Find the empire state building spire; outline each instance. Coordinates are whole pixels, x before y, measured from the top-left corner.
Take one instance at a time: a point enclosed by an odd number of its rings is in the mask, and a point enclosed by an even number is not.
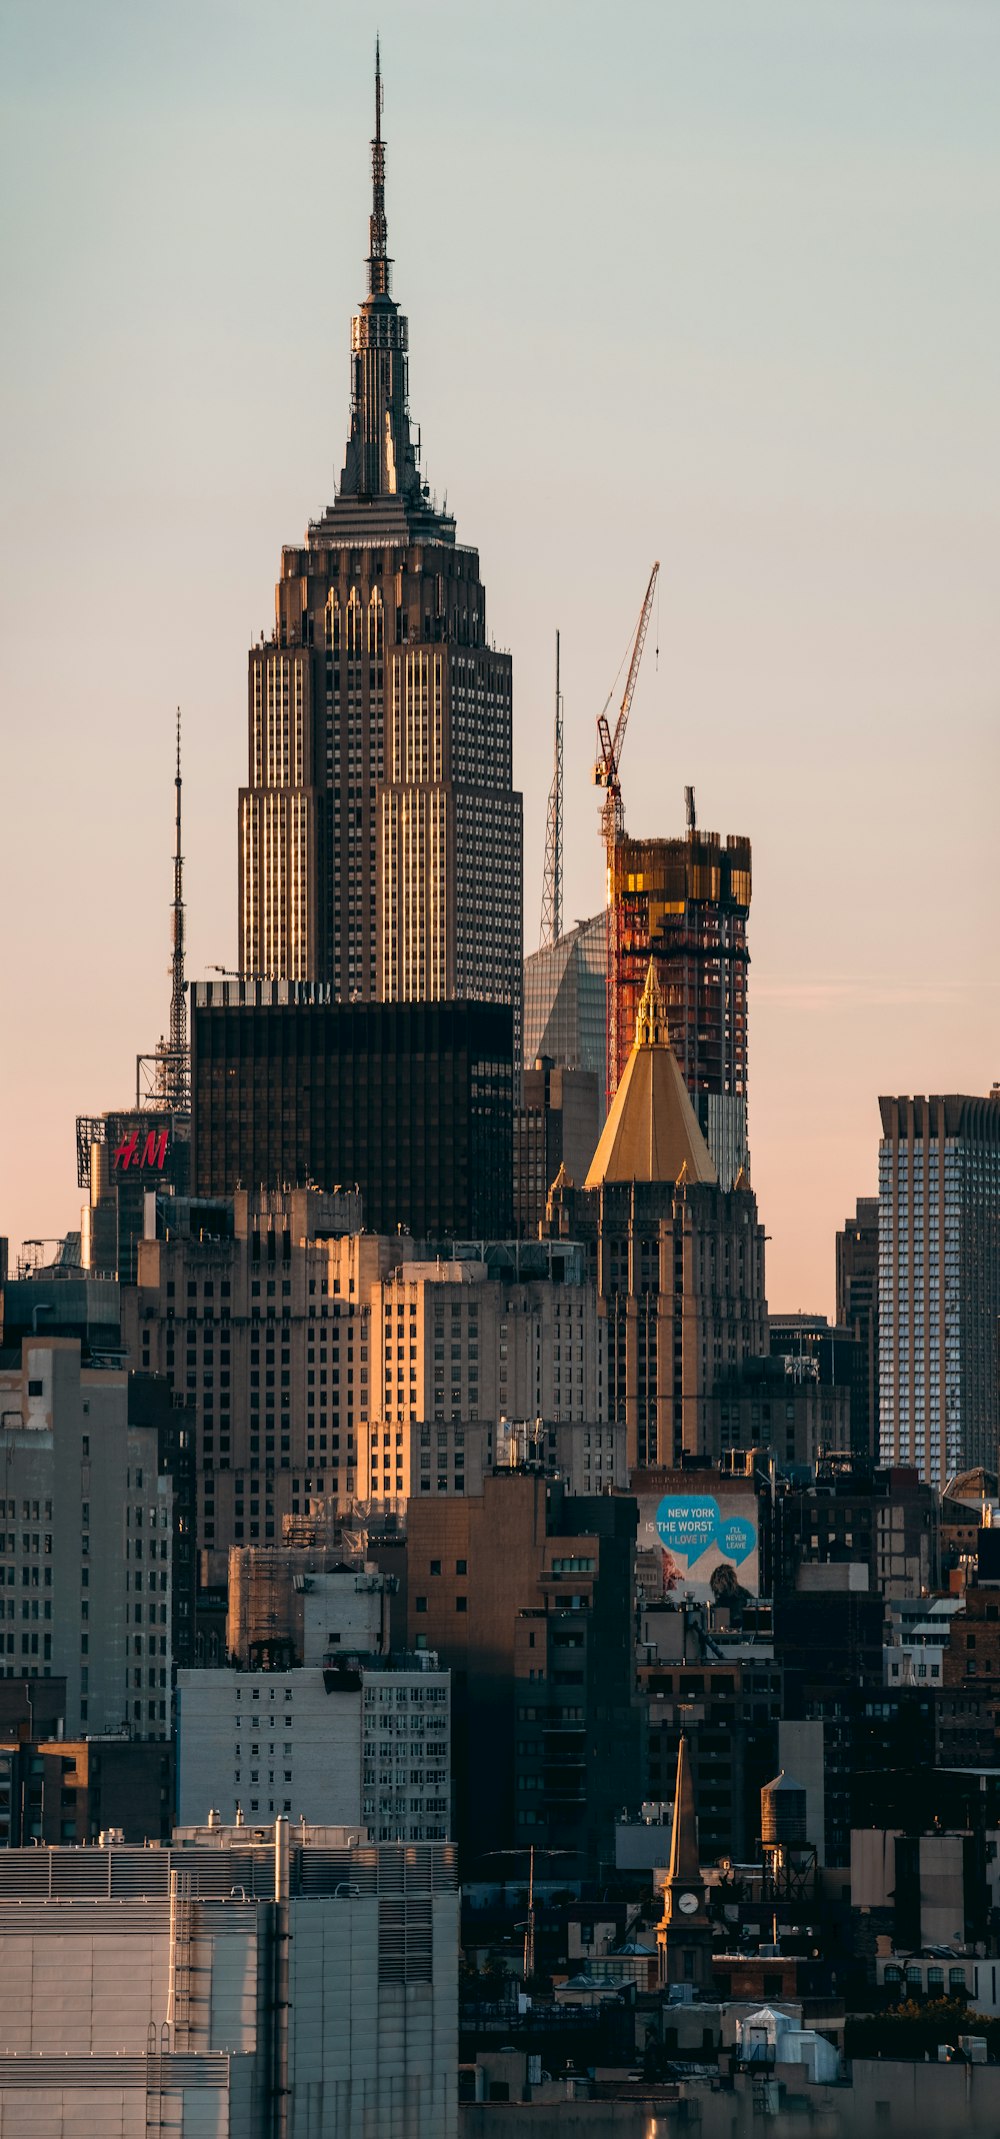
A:
[[[386,251],[387,235],[384,183],[385,175],[385,151],[381,136],[381,119],[383,100],[380,63],[380,44],[376,40],[375,92],[375,136],[372,142],[372,167],[373,205],[370,219],[369,296],[389,296],[390,264]]]
[[[391,263],[388,253],[385,202],[385,151],[381,128],[383,97],[379,46],[377,42],[375,73],[375,132],[372,142],[372,208],[369,224],[368,293],[352,322],[352,380],[351,427],[339,495],[369,499],[397,495],[416,504],[420,502],[420,478],[410,433],[407,360],[408,324],[391,295]]]

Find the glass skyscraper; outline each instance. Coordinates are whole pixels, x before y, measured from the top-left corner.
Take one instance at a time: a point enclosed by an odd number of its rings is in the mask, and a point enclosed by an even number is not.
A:
[[[602,912],[529,956],[524,963],[524,1065],[530,1068],[539,1056],[547,1056],[563,1067],[595,1071],[599,1078],[602,1120],[604,1113],[607,927],[606,915]]]

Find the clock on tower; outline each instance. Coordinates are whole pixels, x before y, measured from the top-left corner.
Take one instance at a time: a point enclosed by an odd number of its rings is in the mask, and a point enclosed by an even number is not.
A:
[[[705,1904],[705,1889],[699,1862],[693,1786],[687,1737],[682,1733],[679,1744],[670,1861],[663,1897],[663,1916],[657,1933],[661,1984],[687,1983],[694,1989],[712,1989],[712,1927]]]

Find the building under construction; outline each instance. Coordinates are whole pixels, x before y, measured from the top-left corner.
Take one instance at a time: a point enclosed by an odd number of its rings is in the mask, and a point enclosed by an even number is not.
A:
[[[751,888],[750,840],[729,836],[723,849],[720,835],[697,830],[693,787],[685,790],[687,828],[685,838],[638,840],[626,834],[621,765],[628,720],[654,604],[660,566],[654,562],[634,635],[623,696],[612,731],[610,693],[598,721],[594,781],[604,792],[600,826],[606,861],[607,1103],[609,1110],[628,1062],[651,957],[655,964],[668,1020],[670,1040],[724,1190],[749,1177],[747,1126],[747,925]]]
[[[638,839],[625,834],[615,843],[610,928],[616,940],[616,1059],[609,1062],[610,1099],[627,1064],[651,954],[665,999],[670,1039],[724,1188],[731,1188],[741,1169],[748,1174],[747,1105],[747,924],[751,894],[751,846],[748,838],[698,830],[694,821],[693,799],[689,796],[687,835],[681,838]]]

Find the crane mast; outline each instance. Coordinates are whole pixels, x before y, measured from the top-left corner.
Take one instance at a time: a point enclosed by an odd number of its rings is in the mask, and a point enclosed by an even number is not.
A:
[[[619,1039],[619,1003],[622,960],[621,903],[615,897],[616,850],[624,835],[624,812],[620,776],[620,762],[631,705],[649,625],[660,565],[658,560],[653,565],[636,628],[626,682],[613,734],[608,720],[611,692],[597,721],[598,749],[593,782],[606,790],[601,816],[601,834],[606,856],[607,909],[607,1105],[611,1103],[618,1081]]]

